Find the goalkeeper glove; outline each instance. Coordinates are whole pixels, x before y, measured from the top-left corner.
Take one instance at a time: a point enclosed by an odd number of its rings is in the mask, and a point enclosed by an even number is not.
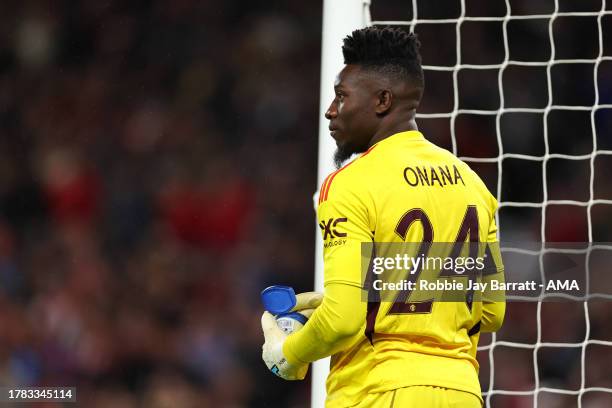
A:
[[[302,364],[294,365],[288,362],[283,354],[282,350],[287,334],[279,328],[276,319],[273,315],[266,311],[262,316],[262,328],[264,335],[265,341],[262,347],[262,358],[266,365],[273,373],[282,378],[288,380],[300,380],[306,377],[308,369],[308,364]],[[317,292],[304,292],[296,295],[296,304],[289,312],[298,312],[308,318],[310,317],[316,308],[322,303],[323,295]]]
[[[262,347],[262,358],[267,367],[276,375],[286,380],[299,380],[304,379],[308,370],[308,364],[292,364],[287,361],[282,350],[287,334],[278,327],[275,317],[267,311],[263,313],[261,321],[265,341]]]
[[[318,307],[322,303],[323,299],[323,294],[316,292],[304,292],[296,295],[296,305],[289,312],[299,312],[303,314],[304,309],[314,309]]]

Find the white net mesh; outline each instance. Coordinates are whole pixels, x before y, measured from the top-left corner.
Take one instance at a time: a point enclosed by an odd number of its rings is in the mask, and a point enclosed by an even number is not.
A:
[[[404,25],[420,35],[427,89],[419,114],[419,127],[428,138],[452,151],[476,170],[499,200],[498,223],[502,241],[529,240],[543,243],[552,241],[597,242],[612,241],[612,188],[608,178],[612,170],[612,7],[604,1],[502,1],[450,0],[441,2],[376,0],[363,2],[370,25]],[[605,277],[594,282],[588,271],[599,253],[612,250],[612,245],[594,244],[584,248],[564,251],[583,256],[586,273],[584,296],[568,297],[567,302],[509,302],[505,327],[497,334],[482,336],[479,354],[483,392],[488,407],[612,407],[612,319],[608,316],[610,289]],[[540,281],[545,283],[544,252],[506,247],[505,255],[519,254],[534,256],[539,265]]]

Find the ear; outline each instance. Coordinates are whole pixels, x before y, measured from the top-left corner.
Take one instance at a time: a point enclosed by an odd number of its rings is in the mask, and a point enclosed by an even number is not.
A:
[[[387,89],[383,89],[378,91],[377,96],[377,100],[375,110],[377,114],[384,114],[391,108],[393,97],[391,90]]]

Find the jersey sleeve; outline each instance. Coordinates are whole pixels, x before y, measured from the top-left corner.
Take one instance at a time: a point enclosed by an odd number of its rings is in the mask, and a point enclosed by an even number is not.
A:
[[[366,302],[362,298],[362,257],[369,254],[362,255],[362,243],[373,242],[373,236],[371,216],[372,211],[365,202],[367,195],[351,185],[350,179],[336,181],[318,208],[318,220],[323,240],[324,274],[324,300],[302,329],[288,336],[283,351],[288,361],[294,363],[303,363],[315,361],[343,350],[365,324]]]
[[[323,302],[315,311],[302,329],[289,335],[283,347],[283,353],[288,361],[293,364],[312,362],[332,355],[349,346],[355,335],[364,325],[367,304],[360,299],[360,287],[339,283],[330,283],[326,286]]]
[[[324,284],[328,284],[333,282],[353,285],[361,287],[362,283],[361,267],[362,249],[362,243],[373,243],[375,221],[372,219],[374,212],[371,204],[367,203],[367,194],[360,191],[356,188],[351,188],[350,180],[341,182],[334,183],[333,188],[329,194],[328,199],[320,203],[317,213],[319,226],[323,240],[324,276]]]

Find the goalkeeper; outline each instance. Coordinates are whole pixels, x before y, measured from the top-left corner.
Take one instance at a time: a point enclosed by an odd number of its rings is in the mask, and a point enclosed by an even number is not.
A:
[[[418,130],[414,117],[425,87],[417,37],[398,29],[370,27],[354,32],[343,40],[344,66],[334,84],[335,96],[325,115],[337,147],[334,158],[339,169],[328,176],[321,187],[317,215],[324,242],[324,298],[303,328],[287,336],[279,330],[273,316],[266,312],[261,318],[264,335],[263,358],[268,367],[285,379],[304,378],[309,363],[331,355],[330,373],[326,385],[326,407],[482,407],[476,350],[480,332],[495,331],[501,326],[505,310],[504,299],[458,302],[416,301],[404,290],[394,301],[380,301],[361,292],[370,289],[361,272],[361,243],[409,242],[430,244],[434,242],[488,242],[487,268],[481,279],[503,280],[503,268],[496,242],[497,229],[494,219],[497,203],[478,176],[455,156],[427,141]],[[343,162],[356,153],[362,155],[342,167]]]

